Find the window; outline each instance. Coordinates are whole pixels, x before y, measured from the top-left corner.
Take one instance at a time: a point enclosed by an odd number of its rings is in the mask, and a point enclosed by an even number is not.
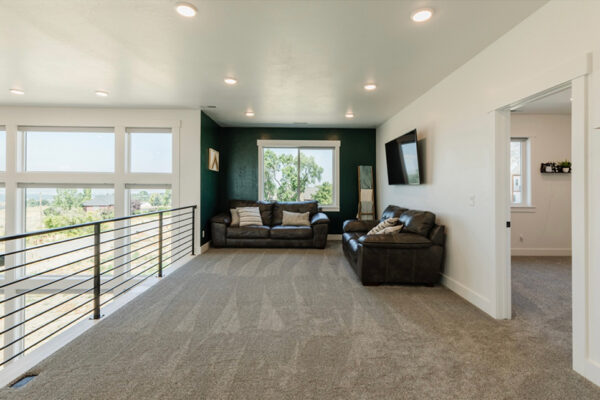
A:
[[[5,188],[0,186],[0,236],[4,236],[6,234],[5,227],[6,220],[5,207]],[[0,241],[0,254],[5,253],[5,243]],[[4,256],[0,256],[0,267],[3,267],[5,265]]]
[[[0,171],[6,171],[6,131],[4,127],[0,126]]]
[[[316,200],[324,210],[333,211],[339,211],[339,141],[282,141],[261,140],[257,142],[259,149],[259,200],[293,201]]]
[[[160,129],[149,129],[127,128],[129,139],[129,167],[130,172],[139,173],[172,173],[172,136],[170,130]]]
[[[530,205],[530,198],[528,185],[529,179],[529,172],[530,168],[528,162],[528,151],[529,147],[527,138],[512,138],[510,146],[510,164],[511,180],[510,184],[511,190],[511,202],[513,206],[526,206]]]
[[[19,127],[19,131],[23,133],[26,151],[25,166],[25,171],[80,172],[115,172],[115,140],[112,128],[57,128],[35,127]]]

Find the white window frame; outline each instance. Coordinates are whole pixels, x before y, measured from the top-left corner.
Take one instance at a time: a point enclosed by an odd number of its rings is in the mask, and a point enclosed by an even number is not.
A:
[[[518,203],[514,203],[512,200],[512,172],[511,175],[511,180],[510,184],[511,190],[511,198],[510,200],[512,208],[521,209],[533,209],[531,198],[531,175],[530,138],[526,137],[511,137],[510,141],[511,145],[516,142],[520,143],[521,149],[521,178],[522,202]]]
[[[333,205],[319,205],[323,211],[335,212],[339,212],[339,188],[340,184],[339,173],[340,156],[339,156],[341,144],[340,140],[257,140],[258,152],[258,200],[264,200],[264,148],[288,148],[311,149],[317,149],[322,148],[333,149]]]

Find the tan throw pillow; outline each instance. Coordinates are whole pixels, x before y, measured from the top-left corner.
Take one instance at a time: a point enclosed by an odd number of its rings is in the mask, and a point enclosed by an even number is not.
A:
[[[239,217],[239,227],[248,226],[263,226],[261,215],[258,207],[241,207],[237,209]]]
[[[379,235],[384,235],[388,234],[399,233],[403,230],[404,226],[405,225],[401,224],[399,225],[393,226],[386,228],[385,228],[377,233]]]
[[[284,226],[310,226],[309,216],[309,212],[302,213],[298,213],[283,211],[283,215],[282,224]]]
[[[234,227],[238,227],[240,223],[239,215],[238,210],[234,208],[235,209],[230,209],[231,217],[231,222],[230,226]]]
[[[400,218],[389,218],[381,222],[367,233],[367,235],[372,235],[377,234],[384,229],[396,225],[399,219]]]

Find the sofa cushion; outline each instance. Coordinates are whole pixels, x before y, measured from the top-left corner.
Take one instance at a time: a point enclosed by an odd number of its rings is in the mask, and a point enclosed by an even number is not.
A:
[[[398,218],[406,211],[408,211],[408,209],[392,205],[388,205],[381,215],[381,220],[384,220],[390,218]]]
[[[272,221],[273,206],[273,202],[264,201],[242,200],[230,200],[229,204],[229,208],[250,207],[258,207],[260,211],[263,224],[267,226],[271,225]]]
[[[308,226],[285,226],[279,225],[271,228],[270,237],[274,239],[305,239],[312,238],[313,234],[312,227]]]
[[[242,227],[229,227],[227,230],[227,238],[262,238],[269,238],[270,231],[270,227],[266,226],[244,226]]]
[[[290,212],[283,210],[282,226],[310,226],[309,212],[302,213],[298,213]]]
[[[261,216],[260,211],[258,207],[241,207],[236,209],[239,217],[239,227],[246,226],[261,226],[263,225]]]
[[[430,231],[434,225],[436,217],[433,213],[424,211],[412,210],[406,210],[400,217],[400,222],[405,225],[404,231],[410,232],[425,236],[428,236]]]
[[[274,203],[271,224],[273,226],[282,224],[283,214],[284,210],[289,212],[302,213],[309,212],[309,219],[318,212],[318,203],[315,201],[304,201],[302,202],[278,202]]]
[[[392,227],[396,225],[398,221],[398,218],[389,218],[382,221],[370,230],[369,229],[368,235],[371,235],[376,234],[382,231],[387,228]]]
[[[427,248],[432,246],[432,241],[420,235],[412,233],[396,233],[385,235],[367,235],[361,236],[358,240],[358,242],[365,246],[371,247],[394,248]]]

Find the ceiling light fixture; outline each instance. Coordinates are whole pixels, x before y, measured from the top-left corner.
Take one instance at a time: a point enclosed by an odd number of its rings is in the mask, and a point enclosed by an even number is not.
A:
[[[189,3],[185,3],[181,2],[183,3],[177,3],[176,7],[175,8],[178,14],[188,18],[193,17],[197,14],[197,8],[193,5]]]
[[[230,77],[228,77],[224,79],[224,82],[228,85],[234,85],[238,83],[237,79]]]
[[[376,84],[372,83],[369,83],[364,85],[364,89],[368,91],[373,91],[377,88]]]
[[[9,88],[9,92],[16,95],[23,95],[25,94],[24,90],[15,88],[11,88],[10,90]]]
[[[349,119],[354,118],[354,116],[353,112],[350,111],[346,113],[345,116],[345,117]]]
[[[106,91],[98,90],[95,92],[96,96],[101,97],[108,97],[109,93]]]
[[[418,23],[427,21],[431,18],[433,14],[433,10],[426,8],[428,9],[424,9],[416,10],[416,11],[412,13],[411,18],[414,22],[418,22]]]
[[[256,114],[252,111],[248,111],[244,114],[248,117],[254,117],[255,115]]]

